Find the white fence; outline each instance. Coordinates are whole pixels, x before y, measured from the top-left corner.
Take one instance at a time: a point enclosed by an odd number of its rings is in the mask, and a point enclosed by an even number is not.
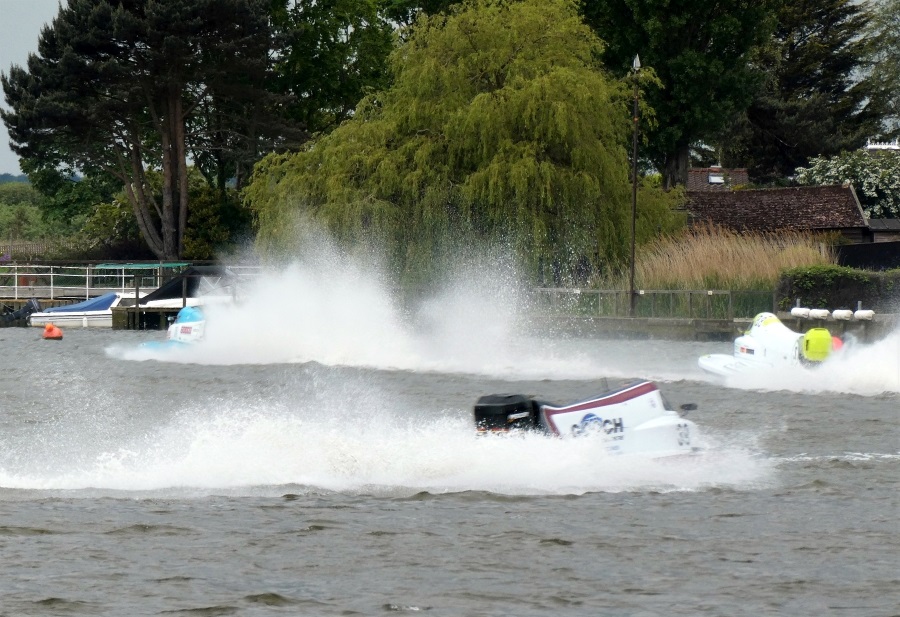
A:
[[[88,298],[114,291],[123,292],[137,288],[143,293],[152,291],[187,268],[190,264],[161,264],[99,264],[60,266],[54,265],[0,265],[0,297],[13,299],[38,298],[48,299],[63,298]],[[242,275],[258,274],[259,269],[252,266],[227,266],[232,272]]]

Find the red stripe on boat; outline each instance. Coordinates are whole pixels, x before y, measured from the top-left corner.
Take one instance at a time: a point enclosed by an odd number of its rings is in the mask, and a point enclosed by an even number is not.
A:
[[[552,419],[557,414],[591,410],[628,401],[658,390],[654,382],[645,381],[608,394],[601,397],[563,407],[542,406],[541,410],[547,423],[557,435],[560,433]]]

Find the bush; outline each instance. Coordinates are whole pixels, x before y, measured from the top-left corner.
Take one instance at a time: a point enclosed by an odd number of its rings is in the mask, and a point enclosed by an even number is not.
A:
[[[900,269],[883,272],[875,272],[831,265],[796,268],[785,271],[780,278],[776,290],[779,308],[787,311],[799,301],[801,306],[813,308],[840,309],[856,310],[861,301],[863,308],[871,309],[882,312],[895,312],[900,304]]]

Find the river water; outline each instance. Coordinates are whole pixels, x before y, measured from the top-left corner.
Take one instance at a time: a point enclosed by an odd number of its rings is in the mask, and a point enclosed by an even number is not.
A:
[[[461,280],[415,311],[397,308],[376,278],[350,268],[326,278],[298,267],[270,278],[241,306],[210,308],[207,340],[180,354],[141,350],[140,342],[162,339],[164,333],[71,329],[61,341],[41,341],[39,329],[0,329],[0,615],[376,615],[423,612],[451,616],[605,615],[618,616],[900,615],[900,335],[854,348],[821,371],[769,374],[723,384],[709,380],[695,367],[698,355],[731,351],[728,343],[572,339],[526,328],[514,297]],[[595,394],[604,384],[631,378],[653,378],[673,403],[697,402],[690,416],[698,426],[706,453],[684,461],[607,456],[593,439],[565,440],[537,436],[479,439],[472,432],[471,406],[482,393],[517,392],[564,403]],[[274,297],[291,309],[272,312]]]

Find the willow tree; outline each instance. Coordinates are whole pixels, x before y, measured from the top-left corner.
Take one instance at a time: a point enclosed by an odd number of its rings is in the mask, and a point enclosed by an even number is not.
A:
[[[586,273],[623,260],[630,241],[631,186],[626,145],[629,141],[628,85],[611,79],[597,65],[603,44],[581,20],[574,0],[469,0],[445,14],[419,18],[408,37],[392,56],[393,86],[363,99],[353,118],[300,153],[270,156],[258,164],[245,195],[258,215],[260,247],[267,250],[290,248],[296,217],[315,219],[341,241],[379,241],[408,278],[428,273],[471,242],[504,244],[523,258],[534,276]],[[670,199],[649,188],[639,207],[643,235],[676,225]]]

